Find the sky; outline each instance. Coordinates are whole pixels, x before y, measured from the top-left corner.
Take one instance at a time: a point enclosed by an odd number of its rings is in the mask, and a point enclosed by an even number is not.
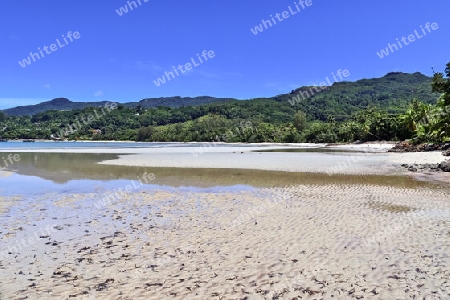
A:
[[[349,0],[308,0],[234,0],[222,1],[200,0],[183,1],[169,0],[110,0],[106,1],[68,0],[3,0],[0,12],[1,69],[0,76],[0,109],[39,103],[63,96],[73,101],[107,101],[128,102],[151,98],[175,96],[190,97],[202,96],[227,97],[242,99],[273,96],[289,92],[299,86],[318,84],[339,71],[347,70],[347,81],[378,77],[393,71],[432,75],[432,68],[442,72],[450,59],[449,43],[450,39],[450,1],[386,0],[371,1]],[[404,41],[382,58],[376,53],[406,37]],[[261,26],[262,19],[266,21],[259,32],[255,34],[255,26]],[[427,22],[435,28],[424,29]],[[163,75],[165,83],[158,81]],[[176,66],[178,74],[172,69]],[[406,40],[412,34],[411,41]]]

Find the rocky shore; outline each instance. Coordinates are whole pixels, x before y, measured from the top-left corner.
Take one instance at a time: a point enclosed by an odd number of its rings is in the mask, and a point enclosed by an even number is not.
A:
[[[436,144],[428,143],[415,145],[404,141],[405,142],[400,142],[395,145],[392,149],[388,150],[388,152],[419,152],[440,151],[444,151],[441,153],[445,156],[450,156],[450,143],[440,143]]]
[[[399,142],[391,149],[387,152],[394,152],[398,153],[407,152],[421,152],[442,151],[442,156],[450,156],[450,143],[430,144],[424,144],[414,145],[407,142]],[[430,163],[420,164],[416,163],[412,164],[402,164],[401,166],[407,169],[412,172],[450,172],[450,160],[445,160],[440,163]]]
[[[438,164],[428,164],[430,163],[424,164],[402,164],[401,166],[408,169],[409,171],[414,172],[420,171],[431,172],[450,172],[450,160],[448,160],[442,162]]]

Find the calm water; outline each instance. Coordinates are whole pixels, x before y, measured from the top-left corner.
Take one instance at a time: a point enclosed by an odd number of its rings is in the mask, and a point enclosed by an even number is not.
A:
[[[330,175],[319,173],[299,173],[236,169],[195,169],[138,167],[103,165],[97,163],[104,160],[114,159],[118,156],[114,154],[46,153],[20,153],[20,161],[14,163],[11,167],[12,172],[0,177],[0,195],[29,195],[38,193],[51,192],[62,193],[93,192],[127,185],[141,177],[145,172],[155,174],[155,179],[144,185],[150,188],[163,186],[170,188],[209,188],[241,186],[254,187],[265,187],[286,186],[298,184],[342,184],[349,183],[356,184],[381,185],[416,188],[425,187],[435,187],[434,184],[414,180],[410,177],[402,176],[356,175]]]

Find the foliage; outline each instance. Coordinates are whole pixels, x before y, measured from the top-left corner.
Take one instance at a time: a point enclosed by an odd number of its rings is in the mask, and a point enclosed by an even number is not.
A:
[[[432,91],[434,92],[443,93],[442,100],[443,98],[443,106],[449,106],[450,104],[450,63],[447,63],[445,71],[447,78],[445,78],[443,73],[437,72],[439,73],[434,73],[432,87]]]
[[[352,114],[368,107],[369,105],[386,109],[389,114],[398,114],[404,112],[411,100],[414,98],[422,99],[425,103],[434,103],[440,94],[430,92],[431,78],[420,73],[415,73],[411,74],[396,72],[392,72],[380,78],[366,79],[359,80],[355,82],[336,82],[331,86],[323,90],[312,87],[302,87],[291,92],[291,94],[277,96],[276,100],[282,102],[288,101],[294,98],[298,99],[295,108],[303,111],[314,120],[326,121],[326,118],[331,115],[338,121],[348,120]],[[308,93],[310,97],[305,94],[304,99],[299,92]]]
[[[445,70],[446,76],[442,73],[435,73],[433,77],[433,81],[431,85],[434,92],[442,93],[436,104],[437,105],[428,105],[416,100],[411,103],[405,114],[400,117],[406,122],[409,130],[413,133],[413,139],[416,143],[425,142],[437,142],[437,143],[450,141],[450,63],[448,63]]]
[[[306,128],[307,122],[307,118],[305,113],[301,111],[298,111],[294,116],[294,127],[300,132],[301,132]]]
[[[30,116],[20,116],[0,114],[0,138],[13,139],[48,139],[59,136],[71,140],[130,140],[156,142],[220,141],[225,142],[284,142],[289,143],[304,142],[327,143],[359,141],[394,140],[412,139],[417,142],[440,142],[450,140],[450,125],[449,81],[450,65],[448,63],[445,76],[439,72],[434,75],[433,80],[421,74],[390,73],[381,78],[337,83],[307,99],[301,99],[294,105],[288,102],[299,90],[294,91],[289,95],[281,95],[271,98],[260,98],[244,101],[206,97],[188,98],[158,98],[162,104],[165,100],[172,105],[153,107],[149,98],[139,102],[119,104],[118,108],[94,118],[89,122],[81,122],[99,111],[99,103],[78,109],[60,110],[65,105],[76,104],[66,99],[58,99],[43,104],[41,108],[50,105],[56,109],[38,112]],[[202,104],[187,106],[174,104],[173,99],[186,103],[187,99],[194,99],[193,103]],[[436,104],[431,104],[433,98],[434,103],[440,94],[431,94],[430,84],[434,92],[442,93]],[[24,112],[29,108],[23,107]]]

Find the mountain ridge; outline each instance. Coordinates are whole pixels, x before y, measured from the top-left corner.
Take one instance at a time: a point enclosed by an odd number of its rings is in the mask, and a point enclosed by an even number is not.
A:
[[[324,89],[312,94],[311,97],[297,97],[301,92],[305,93],[314,89],[314,86],[302,86],[288,93],[267,98],[277,101],[284,101],[288,102],[294,98],[299,99],[295,106],[304,107],[319,119],[324,119],[332,112],[336,114],[335,106],[328,104],[337,102],[339,107],[337,112],[343,116],[351,113],[355,108],[372,104],[387,107],[391,112],[396,112],[405,107],[414,97],[426,103],[434,103],[439,95],[431,93],[430,85],[433,79],[419,72],[412,73],[390,72],[382,77],[374,78],[364,78],[354,81],[342,81],[336,82]],[[257,99],[240,100],[233,98],[219,98],[208,96],[187,97],[174,96],[170,97],[146,98],[136,102],[119,103],[125,107],[135,108],[140,106],[144,109],[161,106],[175,108],[186,106],[193,106],[232,101],[251,101]],[[75,102],[66,98],[61,97],[33,105],[19,106],[2,110],[8,116],[32,115],[50,110],[65,110],[82,109],[86,107],[100,107],[111,101],[106,100],[94,102]]]
[[[7,116],[33,115],[50,110],[67,110],[82,109],[88,107],[102,107],[107,103],[115,102],[106,100],[93,102],[79,102],[73,101],[62,97],[42,102],[38,104],[22,106],[17,106],[12,108],[4,109],[3,111]],[[132,102],[118,103],[126,107],[130,107],[134,108],[140,105],[143,109],[150,108],[154,108],[160,106],[165,106],[175,108],[190,105],[200,105],[218,102],[223,102],[237,99],[227,98],[218,98],[206,96],[189,97],[172,96],[174,97],[145,98],[137,102]]]

